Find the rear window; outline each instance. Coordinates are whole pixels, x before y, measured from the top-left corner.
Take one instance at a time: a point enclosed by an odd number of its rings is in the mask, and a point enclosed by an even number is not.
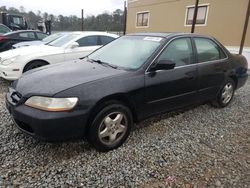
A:
[[[84,37],[76,41],[77,42],[78,42],[80,47],[89,46],[94,46],[98,45],[98,36],[88,36]]]
[[[19,33],[19,37],[24,38],[30,38],[35,39],[36,38],[34,33],[32,32],[25,32],[23,33]]]
[[[37,32],[39,33],[35,33],[37,34],[37,38],[40,40],[41,40],[48,36],[49,35],[47,35],[43,33]]]
[[[201,38],[194,38],[197,51],[198,62],[205,62],[218,60],[226,58],[226,54],[223,51],[220,46],[219,46],[213,41],[209,39]]]
[[[114,38],[107,36],[100,36],[101,45],[105,45],[109,43],[114,40]]]

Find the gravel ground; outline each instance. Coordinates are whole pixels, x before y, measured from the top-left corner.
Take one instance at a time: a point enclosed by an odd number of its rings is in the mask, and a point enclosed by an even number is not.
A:
[[[204,105],[180,112],[170,113],[152,118],[142,122],[138,126],[132,133],[126,143],[116,150],[105,153],[100,153],[93,149],[85,141],[80,141],[52,144],[42,142],[25,135],[17,130],[5,108],[4,101],[4,94],[9,83],[0,79],[0,187],[12,186],[29,187],[34,187],[38,186],[47,187],[148,187],[181,187],[250,187],[250,79],[245,87],[237,91],[234,99],[230,105],[223,109],[216,109],[208,105]]]

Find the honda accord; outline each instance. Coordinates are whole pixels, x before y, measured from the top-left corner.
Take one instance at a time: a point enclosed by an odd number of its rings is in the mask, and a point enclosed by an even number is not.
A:
[[[24,132],[41,139],[49,141],[54,141],[77,138],[86,138],[97,150],[106,151],[119,147],[126,139],[135,123],[153,115],[200,103],[209,102],[217,107],[225,107],[230,103],[234,95],[235,90],[243,86],[247,79],[247,61],[243,56],[230,54],[227,49],[214,38],[195,34],[171,33],[142,33],[126,35],[108,44],[84,58],[65,63],[61,63],[38,68],[27,72],[18,80],[13,83],[6,95],[6,105],[17,127]]]

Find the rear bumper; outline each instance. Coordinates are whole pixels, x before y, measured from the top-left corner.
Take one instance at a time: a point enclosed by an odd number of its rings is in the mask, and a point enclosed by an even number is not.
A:
[[[15,106],[9,102],[11,100],[7,93],[6,98],[6,106],[14,121],[17,127],[22,131],[28,134],[41,140],[48,141],[61,141],[73,139],[83,138],[87,121],[88,115],[86,111],[82,110],[78,110],[67,112],[48,112],[40,110],[35,109],[27,106],[23,104],[21,105]]]
[[[238,78],[237,88],[235,89],[238,89],[243,86],[244,86],[247,80],[249,75],[248,74],[247,72],[246,74],[245,74],[240,77],[238,77]]]

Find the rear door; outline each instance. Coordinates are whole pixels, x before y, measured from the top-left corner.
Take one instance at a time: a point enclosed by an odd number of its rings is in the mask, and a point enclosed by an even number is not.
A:
[[[195,62],[194,54],[191,39],[187,37],[175,39],[166,47],[157,59],[156,62],[158,62],[161,60],[169,60],[175,62],[175,68],[170,70],[164,70],[152,71],[148,70],[145,75],[145,93],[146,103],[145,116],[151,115],[157,113],[169,110],[188,105],[188,104],[193,103],[196,97],[197,87],[197,66]]]
[[[198,80],[198,88],[199,96],[202,101],[210,99],[215,97],[217,93],[225,79],[225,75],[230,66],[228,62],[228,58],[226,54],[217,42],[209,38],[195,37],[194,40],[195,47],[197,55],[197,59],[198,75],[199,79]]]

